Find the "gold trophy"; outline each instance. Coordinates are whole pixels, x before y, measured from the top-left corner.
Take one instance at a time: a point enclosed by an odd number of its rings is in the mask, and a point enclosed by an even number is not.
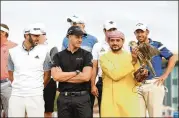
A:
[[[154,77],[156,77],[156,73],[152,65],[151,61],[153,56],[155,56],[159,54],[160,52],[160,51],[149,44],[145,43],[141,43],[138,45],[135,41],[131,41],[130,40],[129,45],[131,48],[136,48],[136,46],[139,50],[139,53],[137,55],[138,58],[140,63],[142,64],[140,65],[147,65],[150,69]]]

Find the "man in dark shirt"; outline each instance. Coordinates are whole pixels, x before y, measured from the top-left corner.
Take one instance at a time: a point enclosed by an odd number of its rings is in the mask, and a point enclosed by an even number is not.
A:
[[[91,53],[80,48],[80,46],[82,42],[82,37],[85,33],[77,26],[73,26],[68,29],[67,36],[69,41],[68,48],[56,54],[53,59],[54,63],[51,73],[54,80],[59,82],[59,86],[58,87],[60,94],[57,101],[58,115],[58,117],[66,117],[70,118],[73,117],[77,118],[92,117],[91,105],[90,98],[88,90],[88,83],[91,77],[92,71],[92,57]]]

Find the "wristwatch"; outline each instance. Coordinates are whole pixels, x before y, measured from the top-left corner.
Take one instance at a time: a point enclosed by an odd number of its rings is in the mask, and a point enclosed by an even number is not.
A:
[[[76,72],[76,76],[77,75],[81,72],[78,70],[74,71]]]

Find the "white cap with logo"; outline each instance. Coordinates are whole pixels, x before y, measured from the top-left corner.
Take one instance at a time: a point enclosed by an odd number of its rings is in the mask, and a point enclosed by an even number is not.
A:
[[[36,26],[40,27],[42,34],[46,34],[46,28],[44,24],[42,23],[36,23]]]
[[[69,17],[67,18],[67,22],[72,23],[72,22],[84,24],[85,22],[83,18],[78,16],[73,15],[75,16]]]
[[[111,20],[109,20],[105,22],[103,26],[104,28],[104,29],[108,30],[114,28],[118,29],[117,28],[117,26],[115,22]]]
[[[24,29],[24,34],[32,34],[37,35],[46,34],[45,27],[45,25],[41,23],[34,23],[36,24],[31,24],[27,27]]]
[[[146,25],[142,23],[137,23],[139,24],[136,24],[134,31],[139,30],[139,29],[145,31],[148,29],[147,25]]]
[[[25,33],[23,34],[29,34],[30,28],[28,27],[26,27],[23,32]]]

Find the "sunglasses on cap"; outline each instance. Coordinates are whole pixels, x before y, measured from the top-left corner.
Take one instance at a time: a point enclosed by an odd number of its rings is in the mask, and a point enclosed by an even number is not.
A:
[[[70,24],[73,25],[82,24],[82,23],[71,22]]]

